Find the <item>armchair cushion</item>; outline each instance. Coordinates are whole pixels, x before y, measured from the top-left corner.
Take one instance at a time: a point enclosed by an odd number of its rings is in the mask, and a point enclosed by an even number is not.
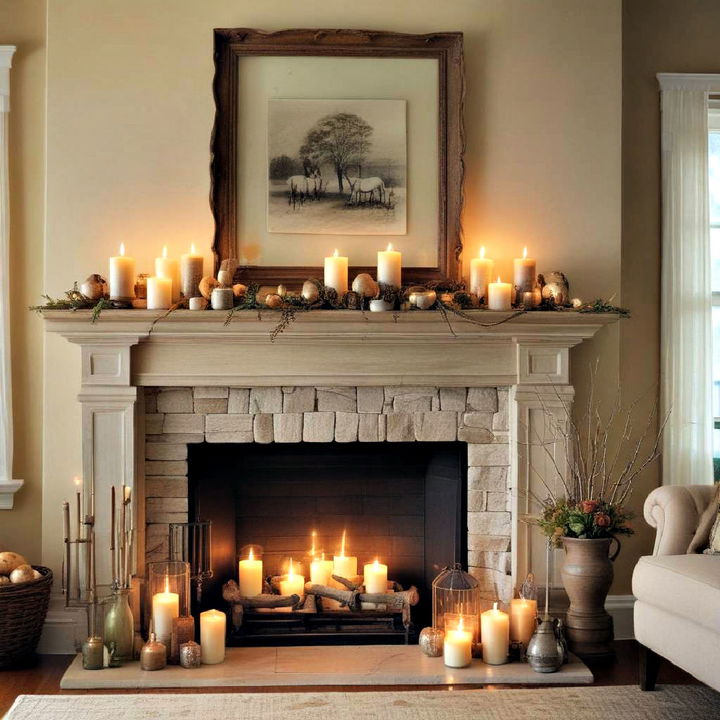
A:
[[[706,628],[715,633],[720,634],[720,555],[685,554],[669,556],[647,556],[641,557],[633,573],[633,593],[638,601],[660,608],[676,616],[682,617]]]
[[[706,508],[700,517],[697,529],[693,538],[687,550],[688,553],[701,553],[709,546],[711,532],[717,522],[718,514],[720,507],[720,485],[719,485],[710,503]]]

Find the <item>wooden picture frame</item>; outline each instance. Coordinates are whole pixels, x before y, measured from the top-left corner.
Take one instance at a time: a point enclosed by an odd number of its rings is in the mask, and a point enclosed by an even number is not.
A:
[[[214,29],[214,51],[215,73],[213,86],[216,109],[211,146],[211,185],[210,202],[215,222],[213,250],[216,272],[222,260],[237,256],[238,202],[238,68],[240,58],[256,56],[340,56],[346,58],[407,58],[436,59],[438,67],[438,178],[437,263],[429,267],[403,267],[403,284],[447,279],[459,280],[462,245],[461,215],[463,202],[464,146],[463,112],[464,96],[463,37],[458,31],[422,35],[353,30],[294,29],[268,33],[255,29]],[[310,277],[322,277],[322,269],[319,265],[277,266],[249,265],[239,268],[237,276],[240,281],[267,284],[282,283],[294,288]],[[375,267],[350,266],[350,278],[360,271],[375,274]]]

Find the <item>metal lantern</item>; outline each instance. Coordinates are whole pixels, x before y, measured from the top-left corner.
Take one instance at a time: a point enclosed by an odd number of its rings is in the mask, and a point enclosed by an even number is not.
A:
[[[481,602],[479,581],[461,569],[461,564],[457,563],[451,568],[444,568],[440,574],[432,582],[433,602],[433,627],[443,631],[455,628],[462,616],[464,627],[473,627],[473,644],[477,646],[479,638],[479,620],[481,612]]]

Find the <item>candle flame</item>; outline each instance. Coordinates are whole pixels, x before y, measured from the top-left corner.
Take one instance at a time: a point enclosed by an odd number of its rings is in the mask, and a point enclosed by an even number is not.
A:
[[[374,562],[374,568],[375,570],[379,570],[379,560],[376,558]]]
[[[460,616],[457,629],[459,631],[457,632],[462,632],[464,627],[463,624],[463,618],[464,617]]]
[[[167,246],[165,245],[164,244],[162,252],[162,256],[163,258],[167,258]]]
[[[80,476],[75,476],[73,479],[74,484],[79,487],[82,483]]]
[[[346,531],[344,530],[342,535],[341,548],[340,557],[345,557],[345,553]]]
[[[165,582],[165,593],[169,593],[170,592],[169,585],[169,577],[170,576],[166,575]]]
[[[120,246],[119,252],[120,256],[125,256],[125,248],[124,243],[121,243]]]
[[[324,561],[325,559],[325,554],[323,551],[321,554],[321,560]]]
[[[290,559],[288,575],[288,578],[290,578],[294,576],[293,565],[293,561],[291,557]]]
[[[337,247],[334,251],[333,256],[334,257],[339,257],[339,253]]]
[[[480,257],[481,259],[485,257],[485,246],[481,246],[480,251]]]
[[[313,558],[314,558],[315,554],[316,532],[314,529],[311,534],[312,538],[312,545],[310,553]]]
[[[191,243],[191,245],[190,250],[191,254],[196,254],[196,247],[194,243]]]
[[[523,259],[527,258],[527,247],[524,247],[523,254]]]
[[[392,243],[388,243],[387,247],[387,251],[391,251],[393,250]]]
[[[493,611],[497,611],[498,609],[497,607],[498,603],[496,602],[494,602],[493,605]]]
[[[500,276],[498,276],[497,281],[497,283],[501,283],[501,279]]]
[[[252,546],[249,551],[248,561],[252,561],[254,560],[254,556],[253,549]]]

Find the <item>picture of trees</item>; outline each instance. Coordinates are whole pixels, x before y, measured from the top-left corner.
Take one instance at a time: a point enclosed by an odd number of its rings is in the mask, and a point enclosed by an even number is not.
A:
[[[405,100],[297,100],[271,99],[268,110],[268,228],[269,232],[348,234],[404,234],[406,230],[406,106]]]

